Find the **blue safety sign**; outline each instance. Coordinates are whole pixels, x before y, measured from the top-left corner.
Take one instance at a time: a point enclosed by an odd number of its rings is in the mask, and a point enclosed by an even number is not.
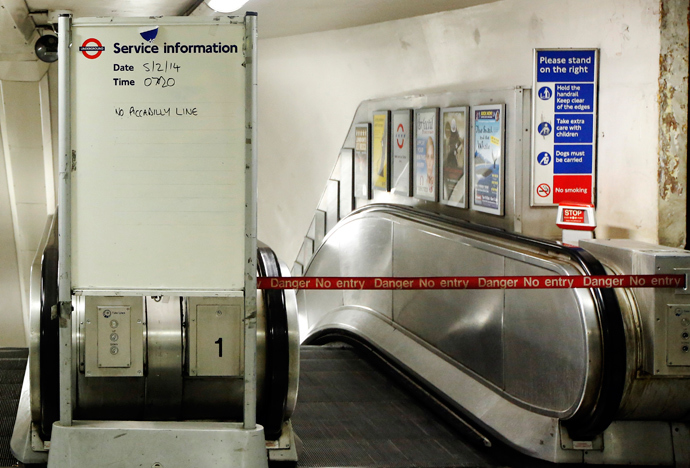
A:
[[[593,139],[593,114],[557,114],[555,116],[555,125],[556,131],[554,141],[556,143],[592,143]]]
[[[593,112],[594,108],[594,84],[556,84],[556,95],[555,112]]]
[[[596,50],[564,50],[541,50],[537,51],[537,83],[554,82],[566,83],[581,82],[595,82]]]
[[[592,174],[592,147],[589,145],[555,145],[554,158],[554,173],[559,174]]]
[[[595,189],[597,113],[598,61],[598,49],[555,49],[543,50],[537,49],[534,56],[534,63],[532,143],[532,171],[531,204],[537,206],[550,206],[562,203],[594,204]]]

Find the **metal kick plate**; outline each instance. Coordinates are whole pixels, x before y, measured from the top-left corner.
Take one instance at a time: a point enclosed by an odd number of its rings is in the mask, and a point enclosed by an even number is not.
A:
[[[690,304],[671,304],[668,306],[669,310],[667,321],[667,362],[668,366],[690,366]]]
[[[130,339],[131,307],[114,307],[100,306],[98,309],[97,321],[98,335],[98,367],[102,368],[106,367],[113,368],[129,368],[131,365],[131,343]]]

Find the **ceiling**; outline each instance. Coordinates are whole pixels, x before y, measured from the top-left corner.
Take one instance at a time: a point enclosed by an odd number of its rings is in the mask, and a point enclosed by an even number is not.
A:
[[[233,14],[242,16],[246,10],[259,12],[259,38],[272,38],[359,26],[439,12],[464,8],[498,0],[249,0],[246,7]],[[50,10],[70,10],[76,17],[93,16],[161,16],[190,14],[205,16],[210,16],[216,13],[200,0],[25,0],[30,12]]]

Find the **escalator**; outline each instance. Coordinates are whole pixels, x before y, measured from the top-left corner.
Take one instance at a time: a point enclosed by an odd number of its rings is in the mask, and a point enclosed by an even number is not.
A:
[[[688,366],[666,362],[665,350],[675,346],[673,322],[651,328],[648,323],[660,324],[670,303],[685,304],[687,296],[672,290],[632,290],[597,288],[569,289],[489,290],[350,290],[336,291],[300,290],[297,295],[302,343],[324,342],[343,334],[365,345],[407,375],[428,394],[488,440],[496,440],[528,456],[556,463],[579,463],[672,464],[684,457],[690,413]],[[323,277],[583,276],[587,275],[671,273],[689,261],[686,252],[629,241],[591,241],[584,244],[588,250],[571,247],[404,206],[376,203],[352,212],[330,230],[304,267],[304,276]],[[652,369],[649,356],[656,356]]]

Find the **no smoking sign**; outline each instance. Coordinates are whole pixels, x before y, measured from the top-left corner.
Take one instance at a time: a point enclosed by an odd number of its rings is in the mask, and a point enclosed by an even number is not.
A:
[[[549,196],[551,192],[551,188],[548,184],[542,183],[537,187],[536,191],[538,196],[544,198]]]

